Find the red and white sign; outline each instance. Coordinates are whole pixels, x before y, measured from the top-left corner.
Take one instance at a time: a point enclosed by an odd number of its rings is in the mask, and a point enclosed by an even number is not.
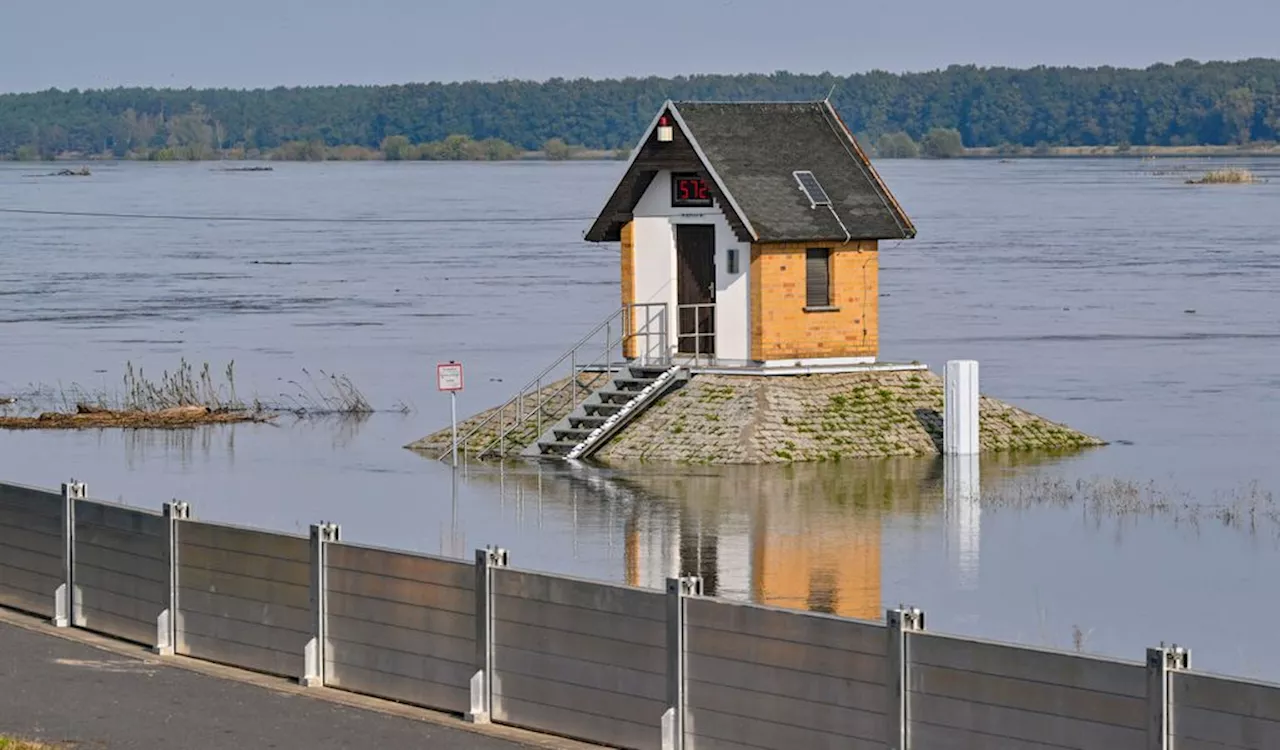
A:
[[[463,367],[461,363],[450,362],[446,364],[442,363],[437,365],[437,383],[439,391],[448,392],[454,392],[463,390]]]

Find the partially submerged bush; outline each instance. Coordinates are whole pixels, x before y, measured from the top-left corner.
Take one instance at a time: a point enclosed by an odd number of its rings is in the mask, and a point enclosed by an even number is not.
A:
[[[237,393],[234,361],[228,364],[221,379],[214,376],[208,363],[197,369],[183,358],[173,372],[165,370],[158,379],[152,379],[131,362],[126,363],[122,391],[88,390],[73,382],[70,386],[31,385],[23,392],[0,396],[0,419],[10,421],[0,426],[22,425],[23,414],[42,414],[50,420],[56,417],[75,417],[79,423],[95,420],[102,422],[137,420],[141,417],[152,416],[186,422],[203,419],[209,422],[226,421],[262,420],[281,412],[302,418],[326,416],[364,417],[377,411],[348,376],[319,371],[318,377],[303,368],[305,379],[288,381],[294,392],[281,393],[274,399],[254,398],[246,404]],[[389,410],[407,414],[412,409],[400,401]]]
[[[1216,185],[1221,184],[1252,184],[1262,182],[1250,170],[1242,168],[1225,168],[1206,172],[1200,179],[1191,179],[1186,182],[1190,184]]]

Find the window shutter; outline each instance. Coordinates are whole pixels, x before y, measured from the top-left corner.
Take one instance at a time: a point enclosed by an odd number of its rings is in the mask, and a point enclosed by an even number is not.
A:
[[[806,307],[830,307],[830,250],[823,248],[811,248],[806,251]]]

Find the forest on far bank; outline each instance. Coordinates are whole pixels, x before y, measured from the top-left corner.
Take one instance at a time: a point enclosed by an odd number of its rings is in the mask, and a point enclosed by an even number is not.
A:
[[[538,156],[554,159],[624,155],[664,100],[815,100],[827,95],[861,142],[882,157],[958,156],[966,149],[993,149],[1003,153],[1046,153],[1053,148],[1243,146],[1280,142],[1280,60],[1257,59],[1237,62],[1158,64],[1145,69],[1040,67],[1021,69],[956,66],[931,72],[895,74],[880,71],[844,76],[828,74],[711,75],[594,80],[517,81],[283,88],[263,90],[127,88],[0,95],[0,158],[46,159],[68,154],[156,160],[263,157],[310,160],[371,158],[499,160]]]

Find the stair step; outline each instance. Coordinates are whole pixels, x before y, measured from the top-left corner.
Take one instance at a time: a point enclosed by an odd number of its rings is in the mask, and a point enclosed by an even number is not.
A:
[[[624,389],[622,388],[638,391],[652,383],[657,378],[629,378],[617,377],[612,382],[613,388]]]
[[[616,403],[598,403],[592,404],[588,403],[581,406],[589,417],[599,415],[608,416],[618,412],[623,408],[624,404]]]
[[[593,429],[603,424],[608,418],[603,415],[573,415],[568,418],[572,427],[587,427]]]
[[[621,405],[635,398],[636,392],[630,391],[607,389],[603,389],[595,393],[606,403],[613,403]]]
[[[588,436],[595,428],[591,427],[570,427],[566,428],[556,428],[552,431],[557,438],[562,438],[566,436],[580,440]]]
[[[562,441],[558,440],[553,442],[540,441],[538,445],[543,454],[554,455],[567,455],[578,443],[578,441]]]

